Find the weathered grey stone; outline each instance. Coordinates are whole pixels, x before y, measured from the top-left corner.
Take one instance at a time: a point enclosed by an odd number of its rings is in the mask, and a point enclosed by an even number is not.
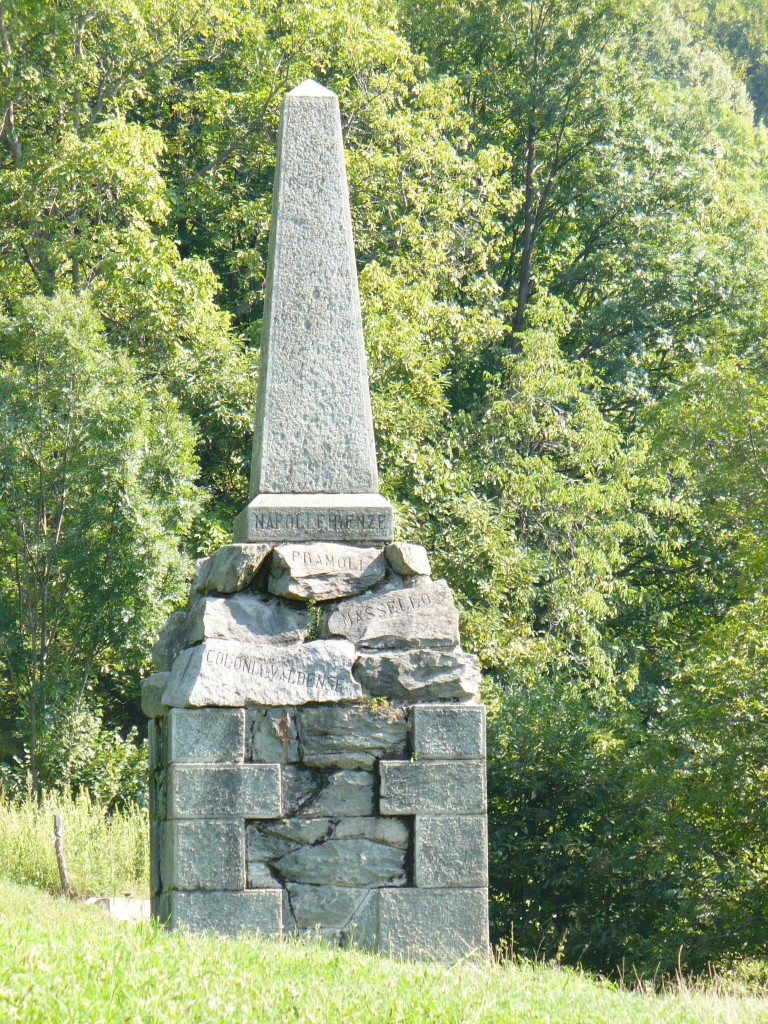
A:
[[[151,772],[160,767],[164,762],[164,723],[156,718],[152,718],[148,723],[148,766]]]
[[[294,848],[300,845],[315,844],[330,838],[334,830],[334,819],[328,818],[311,818],[307,819],[294,817],[277,821],[269,821],[248,827],[265,838],[269,842],[276,840],[287,844],[280,852],[286,852],[290,848]],[[368,820],[366,819],[351,819],[355,820]]]
[[[357,547],[348,545],[324,543],[280,545],[273,552],[267,589],[273,594],[305,601],[309,600],[324,601],[361,593],[384,578],[386,564],[383,549],[376,547]]]
[[[257,763],[290,763],[299,760],[299,748],[295,708],[270,708],[268,709],[249,709],[247,713],[247,737],[246,741],[250,761]]]
[[[386,815],[433,814],[437,815],[460,814],[480,814],[486,811],[486,794],[485,763],[478,761],[381,761],[380,766],[380,814]]]
[[[142,711],[146,717],[153,719],[161,717],[166,710],[162,704],[162,697],[167,684],[170,678],[170,672],[156,672],[142,681],[142,692],[141,703]]]
[[[301,816],[306,817],[324,817],[369,816],[374,813],[374,776],[372,772],[349,770],[339,770],[331,773],[327,778],[323,787],[313,796],[301,805]]]
[[[335,886],[397,886],[406,884],[405,865],[405,851],[366,839],[331,839],[316,845],[305,845],[275,860],[275,866],[285,883],[293,882]]]
[[[404,821],[396,818],[364,817],[341,818],[333,827],[332,833],[333,839],[362,838],[392,846],[399,849],[407,850],[409,842],[409,829]]]
[[[153,917],[160,923],[164,925],[169,922],[170,914],[170,893],[159,892],[155,893],[151,893],[151,912]]]
[[[325,634],[345,637],[361,648],[389,648],[435,646],[455,647],[459,642],[459,619],[451,591],[444,580],[433,581],[425,577],[417,577],[407,582],[389,583],[373,592],[349,599],[323,614],[323,626]]]
[[[192,821],[169,821],[163,824],[161,873],[164,888],[184,890],[240,890],[245,887],[244,828],[242,821],[223,820],[196,820]]]
[[[489,955],[487,890],[483,889],[381,889],[378,894],[378,926],[379,948],[386,956],[416,959],[432,959],[445,962],[455,961],[474,953],[484,958]]]
[[[283,103],[275,177],[252,470],[251,493],[356,493],[377,491],[376,461],[346,180],[338,100],[334,94],[313,82],[306,82],[287,94]]]
[[[391,651],[361,655],[355,665],[354,675],[367,693],[392,699],[409,700],[423,700],[470,699],[477,696],[480,683],[480,672],[476,656],[457,651],[421,650]]]
[[[415,706],[410,713],[409,722],[413,752],[418,759],[479,759],[486,756],[485,730],[485,707],[477,704],[451,704],[445,705],[425,704]]]
[[[168,760],[172,763],[242,763],[244,759],[244,736],[245,714],[242,709],[217,708],[184,709],[172,707],[168,712],[167,724],[168,734]]]
[[[258,644],[285,644],[301,642],[305,638],[309,622],[308,611],[305,607],[292,605],[278,599],[271,599],[249,592],[241,592],[225,597],[203,597],[193,603],[189,613],[187,625],[187,638],[189,645],[211,638]]]
[[[325,782],[323,778],[317,771],[296,765],[284,765],[281,770],[282,780],[282,802],[285,816],[303,813],[303,808],[320,790]]]
[[[414,880],[417,887],[434,888],[469,888],[488,887],[487,852],[487,820],[484,814],[454,816],[416,816],[414,831]]]
[[[380,709],[357,706],[311,707],[301,709],[298,715],[299,728],[304,764],[313,767],[372,768],[379,757],[401,758],[405,755],[407,727],[403,710],[391,707]]]
[[[154,894],[162,890],[162,881],[160,868],[162,853],[162,831],[165,826],[164,822],[154,820],[150,813],[150,894]]]
[[[267,540],[276,543],[295,541],[333,541],[371,543],[384,543],[392,539],[394,530],[393,510],[389,502],[378,494],[266,494],[258,494],[237,516],[234,523],[234,537],[236,541]]]
[[[249,824],[246,829],[246,858],[247,884],[249,888],[279,888],[281,884],[279,877],[271,866],[271,862],[280,856],[296,848],[294,843],[289,842],[274,834],[267,834],[254,824]]]
[[[362,692],[350,673],[355,650],[348,641],[321,640],[283,647],[271,645],[242,644],[223,640],[209,640],[201,645],[185,650],[177,660],[163,698],[164,704],[177,707],[283,705],[350,700],[360,697]]]
[[[174,929],[182,928],[194,932],[210,930],[226,935],[236,935],[242,931],[259,933],[269,936],[279,936],[282,931],[282,893],[278,890],[252,890],[239,892],[171,892],[169,899],[169,928]]]
[[[193,765],[174,765],[169,766],[168,799],[168,818],[218,818],[232,816],[247,818],[280,818],[281,810],[280,765],[239,765],[235,766]]]
[[[369,888],[342,887],[296,884],[287,884],[287,889],[296,926],[300,929],[312,929],[317,928],[342,930],[349,925],[353,917],[358,913],[369,894]]]
[[[401,576],[422,575],[431,576],[431,565],[425,548],[419,545],[401,542],[389,544],[386,550],[386,556],[393,570]]]
[[[153,668],[158,672],[170,671],[174,661],[178,654],[184,647],[186,638],[186,621],[187,613],[183,610],[179,610],[171,614],[162,628],[157,641],[152,649],[151,656]]]
[[[222,546],[210,557],[198,561],[192,586],[193,592],[206,593],[233,593],[241,590],[250,584],[272,547],[268,544],[237,543]]]

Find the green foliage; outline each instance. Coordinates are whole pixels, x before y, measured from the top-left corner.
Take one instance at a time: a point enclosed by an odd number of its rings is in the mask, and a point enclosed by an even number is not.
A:
[[[39,798],[31,793],[12,798],[0,792],[0,862],[4,879],[45,890],[52,895],[61,894],[61,882],[54,848],[53,833],[54,815],[61,815],[65,858],[72,891],[75,896],[132,894],[146,899],[149,887],[148,869],[149,847],[146,813],[134,805],[108,812],[106,805],[84,792],[75,796],[65,787],[63,791],[42,793]]]

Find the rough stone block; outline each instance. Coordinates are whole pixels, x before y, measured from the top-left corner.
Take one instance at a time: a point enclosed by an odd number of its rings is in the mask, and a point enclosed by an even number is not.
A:
[[[300,814],[304,817],[328,817],[369,816],[374,814],[374,776],[372,772],[352,770],[341,770],[330,773],[322,788],[301,806]]]
[[[408,826],[402,819],[389,817],[385,818],[377,817],[352,817],[339,819],[334,826],[332,834],[334,839],[361,838],[388,845],[404,850],[408,849],[410,834]]]
[[[416,887],[433,888],[483,888],[488,886],[487,852],[488,844],[486,815],[482,814],[454,816],[416,816],[414,830],[414,879]]]
[[[385,815],[403,815],[420,814],[437,815],[460,814],[480,814],[486,811],[486,787],[485,764],[480,761],[381,761],[380,766],[380,814]]]
[[[186,649],[177,660],[163,698],[164,704],[175,707],[234,707],[286,705],[359,699],[363,694],[359,684],[353,679],[351,669],[355,652],[352,644],[343,640],[321,640],[282,647],[270,644],[246,644],[223,640],[209,640],[199,646]]]
[[[186,623],[187,613],[183,610],[179,610],[171,614],[162,628],[157,641],[152,649],[151,655],[152,665],[157,672],[170,671],[175,659],[184,646],[186,637]]]
[[[191,821],[170,821],[163,824],[163,847],[161,867],[164,889],[195,890],[242,890],[245,886],[244,824],[240,821],[207,819]]]
[[[161,672],[151,675],[142,681],[141,709],[145,716],[151,719],[160,718],[166,710],[162,704],[162,697],[170,676],[170,672]]]
[[[174,765],[169,766],[168,818],[217,818],[233,816],[244,818],[279,818],[282,811],[280,789],[280,765],[249,765],[227,766],[201,765]]]
[[[476,704],[466,705],[453,704],[443,705],[426,704],[413,707],[409,717],[412,751],[418,759],[480,759],[486,756],[485,727],[485,707]]]
[[[320,790],[324,783],[322,776],[316,771],[297,765],[284,765],[281,770],[282,780],[282,799],[284,815],[295,815],[303,812],[303,808]]]
[[[188,709],[172,708],[168,712],[168,760],[173,763],[242,763],[244,758],[245,712],[241,709],[217,708]]]
[[[489,952],[488,898],[486,889],[409,889],[381,889],[378,894],[378,942],[381,952],[388,956],[453,962],[474,953],[486,959]]]
[[[329,635],[343,636],[361,648],[391,648],[437,646],[454,647],[459,644],[459,624],[458,613],[449,587],[443,580],[435,581],[425,577],[417,577],[406,582],[389,582],[373,591],[344,601],[323,615],[323,631]]]
[[[323,601],[341,598],[360,593],[379,582],[385,575],[386,561],[381,547],[363,547],[326,543],[305,544],[282,545],[275,548],[272,556],[268,588],[271,594],[305,601],[310,600]]]
[[[314,707],[301,709],[297,717],[304,764],[311,767],[323,768],[333,766],[350,769],[360,768],[369,769],[373,767],[377,759],[382,757],[401,758],[406,754],[407,727],[403,710],[392,707],[379,709],[358,706]]]
[[[394,699],[416,701],[436,701],[454,698],[464,700],[476,697],[479,691],[480,679],[479,665],[476,656],[457,651],[419,649],[415,650],[392,651],[361,655],[355,665],[355,676],[367,694]]]
[[[194,932],[210,930],[225,935],[236,935],[242,931],[258,933],[269,936],[279,936],[282,932],[282,893],[278,890],[250,890],[241,892],[171,892],[169,902],[169,926],[173,929],[181,928]]]
[[[419,545],[401,542],[389,544],[386,550],[386,557],[394,572],[402,576],[420,575],[431,576],[431,566],[425,548]]]
[[[284,764],[299,761],[299,748],[295,709],[291,708],[248,709],[246,723],[246,747],[249,760],[256,763],[279,763]]]
[[[285,883],[304,883],[323,886],[397,886],[406,884],[405,851],[366,839],[331,839],[319,844],[302,846],[275,860],[275,867]]]
[[[198,561],[192,587],[193,592],[206,593],[233,593],[241,590],[250,584],[272,547],[268,544],[251,544],[245,543],[224,545],[211,556]]]
[[[284,644],[301,642],[305,637],[309,623],[307,607],[293,605],[276,598],[271,599],[249,592],[241,592],[225,597],[200,597],[190,608],[187,623],[187,644],[193,644],[208,639],[219,639],[250,643]]]

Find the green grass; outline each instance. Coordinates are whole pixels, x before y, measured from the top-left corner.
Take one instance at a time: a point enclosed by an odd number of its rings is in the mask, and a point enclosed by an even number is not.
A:
[[[146,812],[134,806],[108,815],[104,808],[84,793],[75,797],[65,794],[45,794],[40,804],[32,798],[12,800],[0,795],[0,875],[19,883],[34,885],[52,894],[61,892],[60,878],[54,851],[53,826],[55,813],[62,815],[65,856],[69,878],[74,892],[77,896],[127,894],[148,896],[148,859],[149,830]]]
[[[0,881],[0,1021],[18,1021],[30,1024],[129,1024],[218,1024],[286,1024],[290,1022],[447,1024],[493,1022],[537,1024],[721,1024],[754,1024],[768,1021],[768,1000],[730,997],[685,988],[676,995],[647,995],[621,990],[572,970],[530,965],[485,966],[467,962],[451,968],[395,962],[354,951],[337,951],[312,943],[267,941],[252,937],[231,940],[166,933],[152,925],[118,925],[96,908],[46,896],[35,889]]]

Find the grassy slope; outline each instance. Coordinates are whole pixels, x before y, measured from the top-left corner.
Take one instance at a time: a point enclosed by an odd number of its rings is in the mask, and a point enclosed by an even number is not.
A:
[[[467,963],[449,970],[438,967],[394,962],[352,951],[340,952],[312,944],[267,942],[252,938],[232,940],[164,933],[153,926],[117,925],[97,909],[47,897],[34,889],[0,881],[0,1021],[63,1022],[70,1024],[125,1022],[180,1024],[322,1022],[440,1022],[538,1022],[550,1024],[658,1024],[666,1022],[726,1022],[737,1024],[768,1022],[768,1002],[755,999],[726,999],[700,994],[654,997],[619,991],[569,970],[534,967],[483,967]]]

